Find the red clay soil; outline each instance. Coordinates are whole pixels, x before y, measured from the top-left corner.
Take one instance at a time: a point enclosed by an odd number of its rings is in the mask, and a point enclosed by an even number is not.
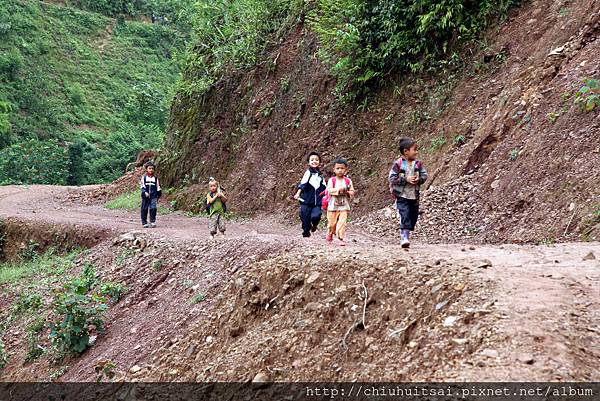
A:
[[[115,363],[115,380],[152,381],[156,380],[243,381],[258,377],[273,380],[600,380],[597,368],[600,322],[600,263],[594,258],[600,254],[599,243],[562,244],[547,246],[486,246],[430,245],[417,242],[406,252],[392,240],[365,234],[351,225],[348,248],[325,244],[321,232],[309,239],[300,238],[298,225],[288,226],[267,220],[252,220],[230,223],[226,237],[207,239],[206,220],[173,214],[158,217],[159,228],[140,230],[136,213],[108,211],[100,206],[61,201],[76,189],[65,187],[0,187],[0,216],[47,224],[75,225],[110,233],[104,241],[79,258],[76,273],[87,260],[95,265],[101,279],[125,283],[129,290],[122,300],[106,312],[107,329],[84,354],[64,361],[68,368],[61,381],[96,381],[96,368]],[[25,336],[20,325],[5,331],[2,339],[12,357],[0,380],[47,380],[54,369],[45,358],[25,364]],[[8,306],[15,295],[3,290],[0,305]]]

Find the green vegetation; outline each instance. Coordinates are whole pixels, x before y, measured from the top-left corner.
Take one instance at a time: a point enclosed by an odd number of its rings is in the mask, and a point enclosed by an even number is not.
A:
[[[596,107],[600,107],[600,85],[597,79],[589,78],[584,81],[582,86],[575,95],[575,103],[580,107],[582,111],[588,112],[593,110]]]
[[[74,7],[29,0],[15,2],[4,1],[0,11],[0,184],[19,183],[83,184],[109,181],[121,175],[126,165],[144,148],[160,148],[168,111],[168,106],[179,71],[176,61],[177,54],[183,50],[190,27],[191,0],[120,1],[116,0],[74,0],[66,3],[95,12],[83,11]],[[148,23],[132,20],[132,16],[148,16],[151,10],[169,18],[170,23]],[[128,18],[110,18],[96,12],[108,15],[127,14]]]
[[[517,159],[521,153],[520,149],[518,148],[514,148],[509,152],[509,156],[508,157],[510,161],[513,161],[517,160]]]
[[[141,205],[141,197],[140,192],[136,191],[135,192],[125,193],[107,202],[104,206],[109,209],[122,209],[130,211],[140,209]],[[158,214],[167,214],[172,212],[172,209],[167,207],[163,206],[159,202],[158,209]]]
[[[555,123],[560,115],[560,113],[556,112],[548,112],[546,116],[549,121],[553,124]]]
[[[59,361],[71,353],[80,353],[92,344],[92,333],[101,333],[103,326],[103,312],[108,308],[108,299],[113,303],[117,303],[128,290],[123,284],[110,281],[101,281],[97,276],[94,266],[89,263],[85,263],[81,272],[74,276],[71,272],[76,266],[75,260],[81,255],[81,251],[75,251],[60,257],[51,250],[44,254],[35,256],[32,259],[0,264],[0,272],[5,274],[0,282],[5,292],[15,294],[11,307],[0,311],[0,336],[9,328],[19,328],[23,331],[26,347],[25,361],[32,362],[44,355],[48,355],[55,361]],[[3,357],[8,358],[7,352],[3,350],[0,343],[0,365]],[[45,302],[46,298],[51,298],[51,302]]]
[[[196,4],[195,14],[192,20],[195,36],[195,44],[186,55],[185,79],[180,82],[180,91],[189,96],[204,93],[226,74],[236,69],[252,67],[259,61],[260,57],[269,44],[273,44],[284,32],[285,22],[292,22],[301,8],[302,0],[198,0]]]
[[[103,283],[100,287],[98,291],[100,295],[109,297],[114,303],[118,302],[127,291],[127,289],[124,285],[120,283],[116,283],[110,281]]]
[[[440,149],[445,145],[447,141],[445,137],[442,135],[440,135],[432,139],[430,149],[428,149],[432,152],[434,152]]]
[[[460,146],[466,143],[466,139],[465,135],[459,134],[458,134],[453,138],[453,142],[455,146]]]
[[[409,0],[405,1],[387,0],[374,1],[360,0],[318,0],[316,6],[308,14],[309,25],[318,35],[321,47],[319,53],[322,59],[331,66],[331,72],[337,79],[336,93],[350,100],[381,81],[391,72],[407,72],[434,71],[441,67],[457,62],[459,58],[453,51],[458,44],[473,40],[493,20],[500,16],[504,16],[511,7],[518,4],[519,0],[504,0],[500,1],[482,0],[474,2],[465,0]]]
[[[206,298],[205,294],[201,293],[199,293],[193,296],[191,300],[191,304],[196,304],[206,300]]]
[[[39,278],[46,275],[59,276],[63,274],[70,269],[75,258],[80,254],[80,250],[73,251],[65,256],[60,257],[54,254],[54,250],[50,250],[44,254],[31,258],[18,261],[0,264],[0,285],[7,284],[13,284],[24,278],[36,276]]]
[[[92,265],[87,264],[80,276],[70,280],[64,285],[62,290],[56,292],[53,304],[53,312],[57,319],[49,325],[50,329],[49,337],[59,359],[64,355],[70,352],[75,353],[82,353],[90,344],[90,326],[100,333],[103,329],[103,322],[101,315],[107,308],[105,299],[98,294],[91,291],[97,282],[95,270]]]

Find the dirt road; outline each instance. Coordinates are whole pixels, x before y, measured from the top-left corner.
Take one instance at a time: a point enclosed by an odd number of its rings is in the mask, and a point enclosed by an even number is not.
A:
[[[396,263],[401,257],[410,267],[455,265],[458,276],[461,266],[475,266],[465,279],[472,288],[486,288],[486,298],[493,300],[486,306],[494,317],[489,323],[493,328],[493,335],[486,336],[461,360],[457,359],[452,367],[429,376],[412,375],[407,379],[510,380],[600,380],[597,362],[600,358],[600,260],[600,245],[596,243],[555,244],[546,246],[518,245],[489,246],[413,244],[410,251],[403,250],[390,239],[380,239],[349,228],[349,247],[342,249],[326,244],[321,235],[308,239],[299,238],[297,226],[285,226],[273,219],[264,218],[230,223],[226,238],[213,241],[207,240],[205,219],[187,217],[176,213],[159,216],[157,229],[140,228],[138,213],[108,210],[99,205],[81,205],[68,200],[78,188],[44,186],[0,187],[0,217],[50,223],[87,226],[111,231],[113,238],[121,234],[134,232],[139,236],[152,238],[172,252],[171,258],[179,257],[191,266],[209,263],[195,249],[218,255],[219,262],[198,273],[198,282],[216,294],[221,294],[241,271],[263,260],[262,270],[268,269],[269,258],[289,254],[299,260],[298,266],[303,266],[302,255],[317,252],[324,263],[334,264],[337,260],[369,261],[383,266],[388,260]],[[148,276],[133,277],[126,275],[132,288],[143,283],[144,291],[133,291],[123,310],[114,313],[109,335],[102,339],[78,360],[74,360],[63,380],[91,380],[95,378],[93,368],[99,358],[113,358],[126,376],[131,365],[155,364],[157,348],[165,348],[164,341],[170,336],[180,335],[199,323],[190,321],[189,302],[176,303],[174,293],[162,297],[162,285],[174,285],[175,278],[166,281],[166,276],[152,278],[155,273],[148,267]],[[163,299],[170,308],[145,319],[135,305],[146,302],[144,309]],[[43,379],[42,373],[26,374],[16,365],[9,369],[11,378]],[[215,294],[215,302],[205,302],[199,315],[206,316],[224,305]],[[170,271],[182,279],[195,279],[195,270]],[[139,336],[130,329],[135,326],[151,333],[141,345]],[[98,254],[108,255],[117,251],[106,244]],[[385,273],[374,271],[380,280],[386,281]],[[362,377],[348,374],[345,379]],[[359,265],[347,274],[361,270]],[[336,272],[328,272],[334,281]],[[231,261],[226,255],[237,255]],[[298,378],[311,377],[312,372]],[[173,258],[175,267],[181,264]],[[228,380],[241,379],[235,375]],[[121,274],[113,267],[113,274]],[[157,245],[157,258],[161,255]]]

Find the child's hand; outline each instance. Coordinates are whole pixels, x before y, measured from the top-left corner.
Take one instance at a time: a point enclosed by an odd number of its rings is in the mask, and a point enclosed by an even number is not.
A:
[[[146,199],[147,198],[151,197],[149,196],[151,195],[147,192],[145,192]]]
[[[410,176],[406,178],[407,182],[413,185],[416,185],[418,182],[418,177],[416,176]]]
[[[355,190],[348,190],[347,193],[350,197],[354,197],[355,193]]]
[[[299,193],[297,193],[293,195],[293,198],[296,200],[298,200],[300,196]]]

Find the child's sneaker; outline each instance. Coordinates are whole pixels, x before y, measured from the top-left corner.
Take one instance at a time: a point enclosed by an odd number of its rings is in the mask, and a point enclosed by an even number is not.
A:
[[[313,233],[317,231],[318,227],[318,224],[312,224],[311,231],[312,233],[313,231]]]
[[[406,238],[402,238],[401,243],[401,247],[404,248],[409,248],[410,246],[410,241]]]
[[[302,235],[304,238],[307,238],[311,236],[311,233],[309,232],[303,232]]]
[[[338,246],[343,247],[347,245],[345,241],[343,240],[338,240]]]
[[[143,224],[144,229],[145,228],[149,228],[151,226],[148,224]]]
[[[326,240],[326,241],[330,242],[333,241],[333,235],[329,233],[328,233],[325,238]]]
[[[150,227],[153,228],[155,228],[156,227],[156,223],[150,223]]]

